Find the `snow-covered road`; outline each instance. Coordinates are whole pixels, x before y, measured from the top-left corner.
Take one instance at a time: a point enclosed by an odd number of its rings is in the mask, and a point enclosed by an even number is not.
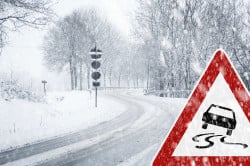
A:
[[[0,163],[5,163],[12,160],[6,165],[150,165],[151,161],[168,132],[175,119],[182,109],[185,99],[174,99],[144,96],[140,93],[134,92],[133,91],[127,92],[116,91],[114,92],[108,92],[101,94],[111,99],[125,106],[126,110],[114,119],[110,120],[80,131],[45,141],[4,152],[0,154]]]

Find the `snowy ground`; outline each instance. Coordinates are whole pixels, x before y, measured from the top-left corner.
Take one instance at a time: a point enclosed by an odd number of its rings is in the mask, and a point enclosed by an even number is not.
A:
[[[25,102],[20,100],[10,101],[12,102],[0,101],[0,109],[3,110],[0,114],[0,125],[5,127],[0,127],[1,136],[0,141],[4,143],[0,145],[2,149],[34,142],[43,139],[50,140],[50,138],[57,136],[57,141],[41,142],[42,146],[34,144],[26,148],[20,148],[13,152],[8,152],[0,153],[0,162],[9,165],[59,165],[93,165],[149,165],[157,152],[173,123],[181,111],[187,99],[182,99],[164,98],[152,96],[144,96],[141,91],[129,90],[117,90],[115,91],[101,91],[99,101],[99,108],[95,110],[93,100],[88,92],[72,92],[50,93],[47,98],[48,102],[47,104]],[[65,135],[67,139],[63,138],[65,142],[60,146],[49,149],[49,147],[62,141],[61,135]],[[42,147],[42,151],[38,152],[38,147]],[[76,132],[78,138],[73,134],[68,134]],[[26,151],[30,154],[25,156]],[[74,141],[76,139],[80,140]]]
[[[98,106],[97,110],[94,106],[93,100],[94,94],[90,95],[90,93],[86,91],[81,92],[77,91],[73,92],[49,93],[47,97],[47,104],[43,103],[35,103],[22,100],[14,100],[10,101],[0,100],[0,148],[1,150],[22,145],[25,144],[35,142],[39,140],[53,137],[86,128],[111,119],[121,114],[124,110],[124,106],[113,99],[111,101],[108,96],[100,95],[98,102]]]

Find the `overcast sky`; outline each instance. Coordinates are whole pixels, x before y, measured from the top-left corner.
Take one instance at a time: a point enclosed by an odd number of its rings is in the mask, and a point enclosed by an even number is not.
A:
[[[11,72],[11,70],[15,72],[29,74],[33,77],[40,79],[48,77],[54,74],[48,74],[48,72],[43,64],[42,54],[41,49],[41,44],[46,30],[35,30],[30,28],[26,28],[17,33],[13,33],[9,35],[9,44],[4,48],[3,53],[0,58],[0,70],[2,71]],[[134,8],[135,3],[134,0],[60,0],[55,6],[55,11],[60,18],[71,13],[75,9],[81,9],[93,7],[98,9],[102,14],[106,16],[110,22],[111,22],[126,36],[130,34],[131,23],[129,18]]]

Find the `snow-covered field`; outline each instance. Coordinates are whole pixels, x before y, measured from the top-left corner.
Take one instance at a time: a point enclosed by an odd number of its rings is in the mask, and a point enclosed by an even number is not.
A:
[[[92,130],[91,125],[101,129],[102,125],[104,133],[97,130],[96,134],[88,134],[81,140],[74,142],[50,149],[46,150],[46,147],[51,145],[47,143],[42,144],[44,148],[39,153],[38,146],[32,145],[29,149],[31,154],[27,156],[19,155],[19,151],[7,153],[12,157],[7,164],[5,156],[0,162],[10,165],[35,165],[41,163],[48,162],[48,165],[53,165],[54,161],[59,163],[69,159],[68,154],[77,161],[78,152],[87,164],[94,165],[104,161],[109,165],[150,165],[153,157],[157,152],[166,136],[166,132],[169,130],[180,113],[187,99],[165,98],[153,96],[147,96],[143,95],[142,90],[110,90],[106,91],[100,91],[98,101],[98,108],[94,108],[94,94],[87,91],[57,92],[49,93],[47,97],[47,103],[36,103],[23,100],[14,100],[10,101],[0,100],[0,142],[1,140],[0,150],[2,151],[8,148],[20,146],[26,144],[32,144],[44,140],[50,140],[55,137],[64,136],[86,129],[84,132]],[[114,149],[118,149],[121,154],[114,154]],[[70,141],[74,136],[63,141]],[[95,159],[96,163],[90,163]],[[20,149],[21,154],[23,149]]]
[[[49,93],[47,97],[47,103],[36,103],[23,100],[14,100],[10,101],[0,100],[0,149],[3,150],[9,148],[23,145],[28,143],[32,143],[42,139],[46,139],[87,128],[102,122],[107,121],[121,114],[126,109],[123,105],[115,101],[115,99],[110,100],[108,96],[102,95],[99,96],[98,104],[98,108],[94,108],[94,95],[86,91],[75,91],[71,92]]]

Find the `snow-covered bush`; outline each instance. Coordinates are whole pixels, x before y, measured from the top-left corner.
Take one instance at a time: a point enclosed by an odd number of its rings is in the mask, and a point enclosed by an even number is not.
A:
[[[2,80],[0,84],[0,97],[3,99],[7,101],[9,101],[13,99],[22,99],[31,101],[36,102],[45,102],[45,99],[43,95],[32,92],[32,89],[24,86],[22,85],[17,81],[4,81]]]

